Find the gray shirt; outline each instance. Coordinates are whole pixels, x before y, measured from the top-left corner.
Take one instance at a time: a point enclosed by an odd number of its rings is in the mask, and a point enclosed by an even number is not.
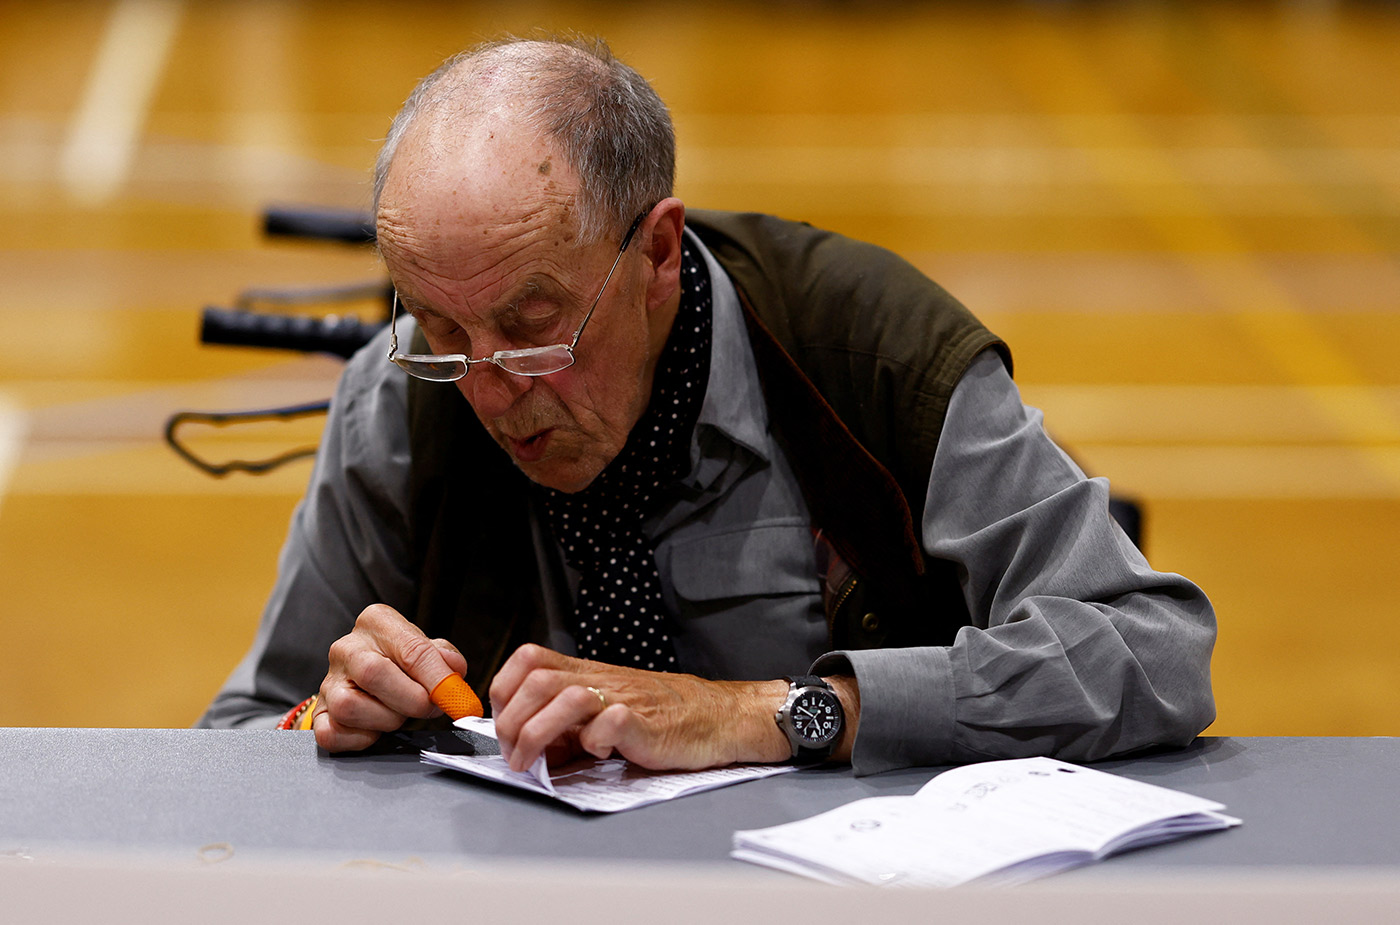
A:
[[[806,672],[856,675],[863,707],[853,760],[857,772],[1038,754],[1086,760],[1154,744],[1185,744],[1214,718],[1208,665],[1215,634],[1213,610],[1201,591],[1182,577],[1154,571],[1107,514],[1108,483],[1087,477],[1045,434],[1039,412],[1025,406],[998,356],[988,351],[973,362],[952,395],[924,501],[921,535],[929,554],[957,562],[972,621],[949,646],[828,653],[815,547],[808,512],[786,457],[775,441],[733,284],[705,251],[715,294],[710,377],[680,498],[643,525],[653,542],[666,605],[677,618],[676,651],[683,670],[714,678],[767,679]],[[296,512],[279,564],[279,576],[252,647],[200,721],[201,726],[267,725],[320,686],[330,643],[349,631],[362,608],[378,601],[411,613],[415,581],[408,554],[408,435],[405,375],[385,360],[387,331],[349,362],[337,390],[308,491]],[[540,641],[568,653],[576,576],[567,569],[541,567],[548,624]],[[547,530],[537,523],[534,532],[540,562],[564,560]]]

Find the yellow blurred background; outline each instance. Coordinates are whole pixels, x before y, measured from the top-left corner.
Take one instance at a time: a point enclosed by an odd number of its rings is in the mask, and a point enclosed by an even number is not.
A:
[[[449,54],[485,37],[540,28],[601,34],[653,83],[672,108],[680,139],[679,194],[693,206],[769,211],[834,229],[896,249],[960,297],[1012,344],[1022,391],[1081,462],[1145,505],[1149,558],[1198,581],[1215,601],[1221,625],[1215,665],[1219,734],[1400,734],[1400,610],[1395,603],[1400,492],[1400,10],[1395,4],[1293,3],[535,2],[0,2],[0,5],[0,725],[183,726],[195,719],[252,638],[288,519],[310,470],[303,460],[266,477],[208,478],[175,457],[159,439],[165,417],[177,409],[233,410],[328,397],[340,364],[332,359],[198,344],[198,310],[251,286],[331,285],[379,279],[374,254],[349,246],[267,241],[258,230],[262,207],[287,202],[362,209],[377,143],[412,84]],[[223,456],[259,455],[316,440],[316,423],[220,431],[204,444]]]

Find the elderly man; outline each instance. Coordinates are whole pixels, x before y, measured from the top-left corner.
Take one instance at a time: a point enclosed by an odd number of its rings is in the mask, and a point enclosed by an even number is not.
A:
[[[672,194],[674,143],[668,112],[647,83],[598,44],[511,41],[488,45],[451,60],[417,87],[394,122],[375,171],[378,242],[396,291],[396,324],[350,362],[338,389],[314,474],[282,555],[279,578],[254,645],[201,722],[248,726],[304,714],[325,749],[361,749],[407,720],[435,715],[428,693],[451,673],[488,692],[503,750],[515,768],[587,752],[669,769],[794,759],[851,761],[857,772],[1044,753],[1079,760],[1190,740],[1214,718],[1208,670],[1215,620],[1206,597],[1185,578],[1154,571],[1108,516],[1106,484],[1086,478],[1049,439],[1012,384],[1008,349],[949,295],[889,252],[770,216],[690,212]]]

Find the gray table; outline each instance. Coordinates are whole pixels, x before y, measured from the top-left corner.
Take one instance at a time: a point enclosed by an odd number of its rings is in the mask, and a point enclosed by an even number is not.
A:
[[[259,895],[254,883],[276,883],[282,875],[344,877],[349,870],[414,871],[418,884],[465,889],[478,903],[485,883],[503,904],[510,884],[527,884],[525,902],[544,902],[551,890],[575,913],[579,891],[624,892],[639,902],[652,889],[670,905],[688,883],[702,895],[746,896],[746,908],[780,907],[814,889],[846,894],[727,858],[732,831],[795,820],[865,796],[911,794],[938,769],[917,769],[858,779],[846,769],[816,769],[753,782],[618,814],[594,815],[419,763],[417,749],[433,740],[426,734],[404,736],[374,755],[334,757],[318,752],[309,733],[188,730],[0,729],[0,884],[45,904],[69,900],[53,884],[109,882],[108,890],[168,891],[200,875],[199,888],[228,885],[230,909]],[[1191,896],[1221,890],[1278,898],[1302,888],[1333,910],[1338,896],[1396,904],[1400,897],[1400,738],[1204,738],[1188,749],[1099,764],[1103,770],[1219,800],[1245,822],[1238,828],[1139,851],[1057,877],[1038,893],[1037,915],[1049,922],[1046,896],[1132,896],[1137,904],[1156,889],[1172,897],[1177,915],[1184,882]],[[384,892],[358,880],[339,892],[341,899]],[[955,892],[937,900],[946,909],[978,893]],[[246,874],[208,879],[210,867]],[[1287,899],[1276,911],[1299,911],[1301,900]],[[895,917],[906,894],[902,900],[879,899]],[[504,904],[496,915],[508,920],[518,908]],[[361,896],[353,909],[366,912],[374,903]],[[1082,905],[1065,898],[1066,919]],[[1014,901],[981,894],[980,903]]]

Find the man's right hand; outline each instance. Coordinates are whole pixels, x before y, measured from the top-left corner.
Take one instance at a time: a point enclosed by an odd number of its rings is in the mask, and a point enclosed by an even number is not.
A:
[[[444,639],[429,639],[413,624],[388,605],[378,604],[366,608],[358,617],[353,631],[332,644],[329,653],[329,670],[321,686],[312,724],[318,745],[332,752],[364,749],[385,732],[396,730],[410,717],[424,718],[438,714],[428,695],[448,674],[465,674],[468,665],[459,651]]]

